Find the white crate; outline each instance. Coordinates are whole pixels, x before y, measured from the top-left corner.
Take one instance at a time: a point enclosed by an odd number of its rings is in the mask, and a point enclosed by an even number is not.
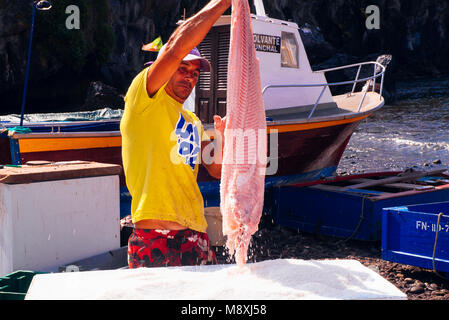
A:
[[[59,266],[80,259],[120,247],[120,214],[119,181],[118,175],[109,175],[83,178],[18,184],[0,184],[0,276],[19,270],[44,271],[48,272],[57,271]]]

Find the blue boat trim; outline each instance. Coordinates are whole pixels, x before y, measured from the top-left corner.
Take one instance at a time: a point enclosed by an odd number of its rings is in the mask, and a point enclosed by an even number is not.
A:
[[[104,122],[99,122],[91,123],[87,122],[87,120],[85,124],[78,124],[64,125],[64,120],[59,123],[63,125],[58,126],[58,123],[53,124],[50,126],[30,126],[30,130],[31,128],[34,133],[62,132],[91,132],[112,131],[120,131],[120,122],[116,121]],[[68,124],[72,121],[67,121]]]
[[[10,144],[11,162],[12,165],[19,165],[23,164],[21,162],[20,152],[19,143],[18,139],[9,139]]]

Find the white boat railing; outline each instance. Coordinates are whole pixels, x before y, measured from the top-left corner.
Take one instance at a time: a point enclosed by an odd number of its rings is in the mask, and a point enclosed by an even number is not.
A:
[[[289,88],[312,87],[323,87],[311,111],[308,116],[309,120],[315,111],[324,92],[327,87],[347,85],[353,84],[352,91],[347,95],[350,96],[354,93],[357,83],[365,82],[367,83],[362,90],[364,92],[357,111],[360,112],[362,106],[370,86],[372,86],[372,92],[375,92],[376,79],[380,77],[381,78],[380,82],[379,99],[382,99],[383,84],[386,67],[380,63],[375,61],[371,61],[369,62],[365,62],[354,64],[337,67],[315,71],[313,72],[323,73],[358,67],[355,79],[353,80],[339,82],[329,83],[307,84],[268,85],[263,88],[262,92],[263,96],[268,89],[277,88]],[[371,64],[374,68],[373,75],[365,78],[359,79],[360,73],[362,66]]]

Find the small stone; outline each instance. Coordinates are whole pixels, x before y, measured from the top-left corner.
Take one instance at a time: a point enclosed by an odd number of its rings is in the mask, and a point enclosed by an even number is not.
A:
[[[438,285],[434,283],[433,283],[429,285],[428,286],[429,290],[432,290],[433,291],[438,289]]]
[[[415,281],[411,278],[408,277],[404,279],[407,283],[412,283]]]
[[[418,280],[416,280],[414,286],[419,287],[425,288],[425,284]]]
[[[398,273],[397,276],[397,277],[402,278],[404,278],[404,275],[402,273]]]
[[[441,164],[442,163],[440,159],[437,159],[432,162],[434,164]]]
[[[380,272],[379,273],[379,268],[375,265],[369,265],[368,268],[379,274]]]
[[[412,287],[409,292],[412,293],[419,294],[417,293],[422,293],[424,291],[424,287],[422,286],[418,286],[416,285]]]

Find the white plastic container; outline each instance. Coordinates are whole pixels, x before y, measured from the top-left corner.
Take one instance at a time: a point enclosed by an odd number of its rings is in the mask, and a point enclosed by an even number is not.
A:
[[[74,178],[72,173],[72,179],[68,179],[16,184],[7,184],[0,182],[0,276],[19,270],[43,271],[47,272],[58,271],[58,266],[80,259],[120,247],[120,220],[119,175],[112,175]]]

